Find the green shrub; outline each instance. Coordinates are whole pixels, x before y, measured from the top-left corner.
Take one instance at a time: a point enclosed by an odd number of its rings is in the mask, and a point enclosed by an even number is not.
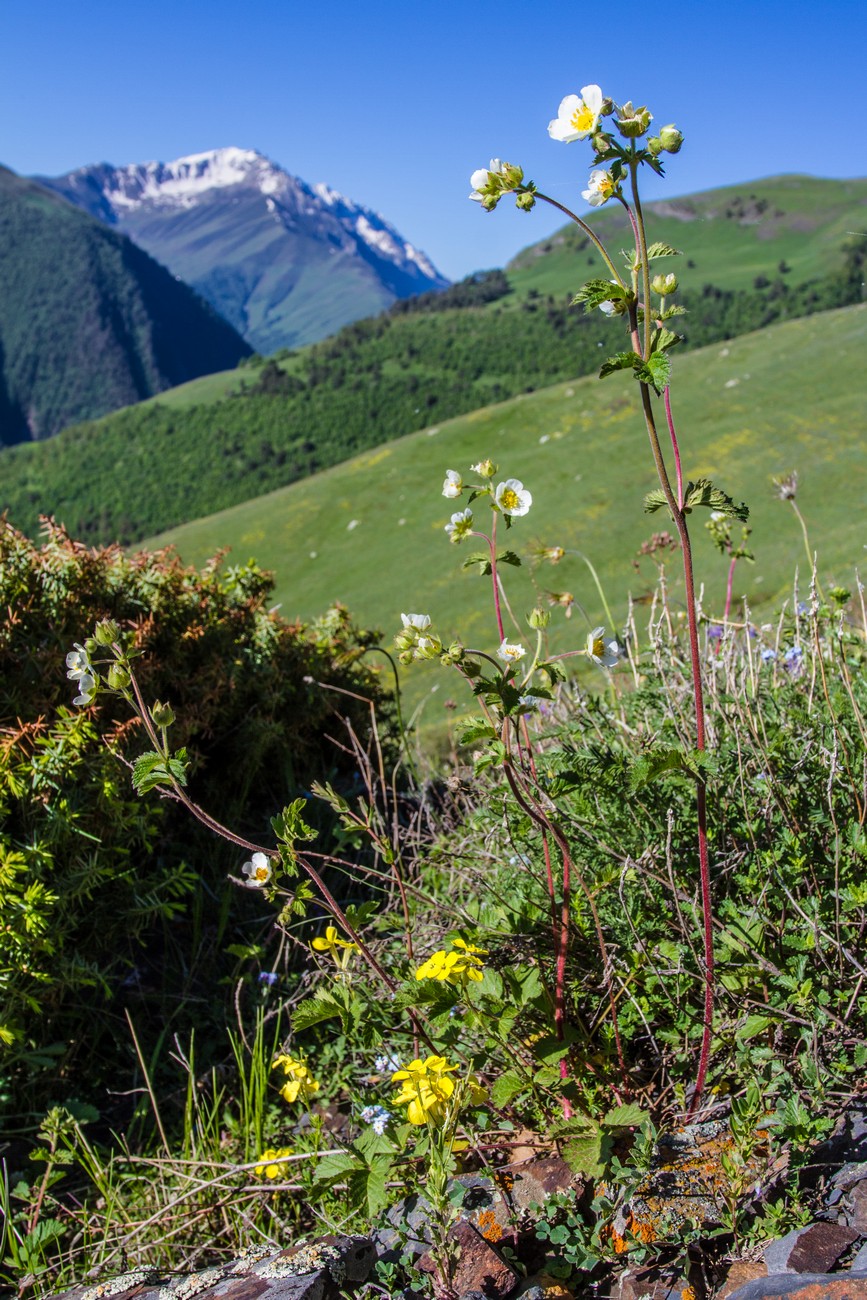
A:
[[[0,985],[5,1107],[35,1113],[49,1100],[63,1100],[73,1089],[129,1086],[135,1057],[126,1015],[132,1018],[146,1058],[162,1037],[196,1026],[200,1044],[208,1042],[209,1025],[224,1023],[240,953],[263,951],[273,918],[226,880],[228,869],[237,875],[243,851],[216,844],[169,801],[135,796],[125,766],[148,745],[120,701],[102,701],[86,710],[71,706],[76,687],[66,679],[65,656],[95,621],[104,616],[133,631],[148,697],[169,701],[179,713],[176,736],[191,756],[190,788],[199,802],[241,831],[267,832],[269,814],[318,778],[351,786],[354,766],[326,738],[343,730],[334,705],[363,734],[370,716],[366,702],[324,690],[330,684],[382,701],[377,677],[357,659],[368,642],[338,606],[314,628],[289,624],[268,608],[271,579],[253,565],[198,571],[184,568],[171,552],[126,557],[120,549],[90,550],[49,522],[41,547],[0,522],[0,855]]]

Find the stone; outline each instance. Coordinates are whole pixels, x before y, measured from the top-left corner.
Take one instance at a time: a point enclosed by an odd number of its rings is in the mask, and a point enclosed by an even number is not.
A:
[[[787,1273],[820,1274],[827,1273],[851,1244],[858,1238],[859,1233],[843,1224],[819,1221],[802,1228],[795,1229],[782,1238],[770,1243],[762,1254],[770,1276]]]
[[[860,1248],[852,1260],[851,1267],[852,1271],[862,1271],[867,1272],[867,1242]]]
[[[839,1117],[830,1135],[815,1147],[808,1163],[801,1172],[800,1181],[804,1187],[816,1186],[822,1180],[848,1163],[867,1162],[867,1109],[852,1108]]]
[[[867,1270],[858,1273],[844,1272],[836,1274],[775,1274],[753,1280],[731,1294],[727,1300],[867,1300]]]
[[[731,1264],[722,1283],[714,1290],[714,1300],[729,1300],[732,1294],[748,1283],[767,1276],[767,1267],[763,1260],[737,1260]]]
[[[687,1271],[675,1264],[668,1265],[652,1264],[623,1269],[617,1276],[612,1284],[610,1292],[611,1300],[694,1300],[703,1293],[699,1270],[692,1266]]]
[[[828,1191],[825,1197],[825,1205],[838,1221],[858,1230],[861,1234],[867,1234],[867,1162],[849,1163],[845,1165],[831,1178]]]
[[[515,1270],[508,1264],[491,1244],[467,1220],[459,1220],[449,1229],[448,1238],[457,1246],[457,1255],[453,1267],[452,1286],[459,1296],[475,1291],[481,1292],[487,1300],[501,1300],[514,1289],[519,1279]],[[437,1269],[429,1251],[418,1260],[416,1267],[419,1271],[434,1274]]]

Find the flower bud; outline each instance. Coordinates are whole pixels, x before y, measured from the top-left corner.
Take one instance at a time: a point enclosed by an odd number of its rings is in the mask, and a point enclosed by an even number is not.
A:
[[[679,152],[683,142],[683,134],[672,124],[662,127],[659,133],[659,138],[664,150],[673,154]]]
[[[676,292],[678,285],[677,277],[672,273],[656,275],[651,282],[651,288],[653,292],[663,297],[668,296]]]
[[[488,194],[481,197],[481,204],[485,211],[491,212],[495,209],[502,195],[498,193],[499,194]]]
[[[407,649],[401,651],[398,655],[398,659],[401,664],[405,666],[412,664],[414,657],[412,650]]]
[[[155,725],[161,728],[166,728],[172,725],[175,720],[175,715],[170,705],[157,701],[151,708],[151,716]]]
[[[609,97],[602,98],[603,99],[600,111],[600,116],[609,116],[615,111],[615,105],[613,100]]]
[[[99,646],[109,646],[117,642],[120,636],[120,631],[116,623],[111,620],[106,619],[99,622],[96,627],[94,633],[94,639]]]
[[[115,690],[123,690],[128,687],[130,680],[130,676],[127,670],[120,665],[116,663],[110,666],[107,676],[107,682],[110,689]]]
[[[504,189],[515,189],[523,184],[524,176],[523,169],[518,165],[507,163],[503,163],[500,170],[500,176],[502,177]]]
[[[651,157],[657,157],[660,153],[664,151],[664,146],[659,136],[650,136],[646,142],[646,148]]]
[[[527,617],[528,625],[535,630],[541,630],[548,626],[550,622],[550,612],[542,609],[536,606]]]
[[[530,211],[535,206],[536,200],[535,195],[530,191],[526,191],[516,196],[516,207],[525,211]]]
[[[617,122],[618,129],[625,138],[637,138],[646,133],[652,119],[652,115],[644,105],[636,109],[630,101],[620,107]]]
[[[592,147],[597,153],[602,154],[606,153],[611,147],[613,143],[613,138],[611,134],[600,131],[593,136],[591,140]]]
[[[448,655],[453,663],[460,663],[464,657],[465,652],[462,644],[456,641],[448,647]]]
[[[488,458],[470,467],[473,472],[478,474],[484,478],[489,479],[493,477],[497,470],[497,465],[490,459]]]

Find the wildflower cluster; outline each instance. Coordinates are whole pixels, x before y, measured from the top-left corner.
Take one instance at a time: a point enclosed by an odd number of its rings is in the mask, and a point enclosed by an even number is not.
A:
[[[392,1083],[400,1083],[400,1089],[394,1100],[394,1105],[407,1106],[407,1120],[414,1125],[430,1124],[441,1128],[448,1118],[449,1104],[454,1097],[458,1109],[465,1098],[475,1105],[481,1104],[486,1096],[484,1088],[473,1078],[466,1079],[460,1093],[456,1097],[456,1090],[459,1086],[451,1076],[460,1068],[448,1062],[443,1056],[431,1055],[424,1060],[416,1059],[392,1075]]]
[[[473,484],[466,484],[460,472],[449,469],[446,474],[441,494],[452,500],[462,495],[465,489],[471,493],[470,501],[481,495],[489,495],[491,508],[509,519],[526,515],[532,506],[533,496],[518,479],[510,478],[500,482],[494,488],[492,480],[498,468],[490,459],[471,466],[471,472],[478,474],[484,482]],[[452,541],[459,541],[472,530],[473,516],[471,510],[467,510],[452,516],[451,524],[444,526]]]
[[[480,955],[486,955],[486,951],[459,938],[452,940],[452,949],[449,953],[444,950],[437,951],[417,969],[415,977],[418,981],[430,979],[466,987],[468,982],[481,982],[483,978],[483,963],[480,959]]]
[[[279,1090],[281,1096],[290,1104],[299,1099],[306,1101],[319,1091],[320,1085],[314,1078],[305,1061],[301,1059],[297,1060],[285,1054],[280,1054],[273,1060],[271,1069],[281,1069],[285,1076],[285,1081]]]
[[[283,1160],[293,1154],[292,1149],[287,1147],[269,1148],[263,1151],[260,1158],[262,1163],[255,1165],[255,1174],[259,1177],[264,1177],[274,1181],[284,1174]]]

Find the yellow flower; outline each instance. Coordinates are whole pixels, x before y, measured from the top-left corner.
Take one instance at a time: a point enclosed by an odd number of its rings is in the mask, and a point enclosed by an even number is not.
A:
[[[282,1147],[278,1149],[267,1148],[261,1155],[263,1163],[255,1166],[255,1174],[260,1177],[264,1176],[269,1179],[276,1180],[284,1174],[284,1165],[272,1162],[279,1161],[293,1153],[289,1147]]]
[[[358,943],[341,939],[336,928],[329,924],[324,937],[318,937],[311,942],[311,946],[314,951],[330,953],[336,965],[341,969],[345,969],[352,953],[360,951]]]
[[[272,1069],[281,1068],[287,1077],[286,1082],[279,1090],[280,1094],[287,1102],[292,1103],[299,1099],[305,1100],[312,1096],[318,1091],[320,1086],[311,1073],[304,1061],[294,1059],[285,1054],[279,1054],[272,1064]]]
[[[432,1055],[423,1060],[416,1059],[392,1075],[392,1082],[401,1084],[400,1090],[394,1099],[395,1105],[407,1105],[407,1118],[412,1125],[421,1125],[429,1122],[440,1126],[445,1120],[448,1101],[456,1090],[454,1080],[447,1076],[458,1069],[458,1065],[449,1065],[445,1058]]]
[[[444,950],[437,951],[416,970],[416,980],[433,979],[454,984],[459,984],[465,987],[468,981],[479,982],[483,979],[483,964],[476,954],[486,955],[486,951],[457,938],[453,940],[452,951],[448,953]]]

